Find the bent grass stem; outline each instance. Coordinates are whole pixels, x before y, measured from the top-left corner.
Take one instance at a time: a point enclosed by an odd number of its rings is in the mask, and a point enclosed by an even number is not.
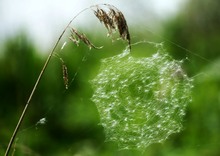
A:
[[[62,37],[74,19],[80,14],[86,10],[90,8],[86,8],[80,12],[75,16],[72,18],[59,37],[52,50],[49,54],[39,75],[31,92],[31,94],[30,94],[26,104],[19,119],[12,135],[8,144],[5,154],[5,156],[8,156],[13,143],[15,139],[19,129],[23,121],[28,108],[31,100],[41,79],[51,59],[51,57],[52,57],[55,50]]]
[[[8,156],[11,148],[18,132],[21,125],[24,119],[24,118],[33,96],[46,69],[56,48],[57,48],[58,44],[66,31],[69,27],[73,20],[77,17],[83,12],[89,9],[95,8],[98,10],[93,10],[93,11],[98,19],[103,23],[108,30],[111,35],[112,30],[113,30],[117,29],[121,38],[128,41],[129,48],[131,49],[130,40],[130,35],[129,33],[127,24],[125,19],[121,11],[120,11],[115,7],[111,5],[107,4],[99,4],[97,5],[93,5],[89,7],[84,9],[77,14],[72,18],[59,37],[52,50],[49,54],[42,68],[33,88],[25,106],[20,116],[16,126],[8,144],[5,154],[5,156]],[[72,28],[72,34],[75,34],[82,41],[91,49],[92,48],[98,49],[101,47],[96,47],[88,40],[84,34],[79,34],[76,30]],[[106,6],[109,8],[110,12],[106,12],[98,7],[100,5]]]

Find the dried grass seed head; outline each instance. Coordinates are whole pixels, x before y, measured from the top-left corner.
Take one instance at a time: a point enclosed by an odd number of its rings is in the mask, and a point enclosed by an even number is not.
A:
[[[109,11],[106,11],[102,9],[98,6],[96,6],[96,10],[94,10],[94,13],[97,18],[98,18],[101,23],[103,23],[108,31],[108,35],[112,36],[112,32],[113,32],[117,29],[120,35],[121,39],[126,40],[128,42],[129,46],[130,49],[131,47],[130,34],[128,28],[126,20],[122,12],[115,7],[111,5],[105,5]]]
[[[93,48],[96,49],[100,49],[103,47],[98,47],[91,43],[90,41],[84,33],[79,33],[75,28],[71,28],[71,36],[69,38],[72,42],[78,46],[79,46],[79,44],[80,40],[89,47],[89,49]]]
[[[112,34],[112,30],[115,30],[116,28],[114,24],[113,19],[110,17],[108,13],[106,13],[103,9],[97,8],[96,12],[95,10],[94,13],[97,18],[98,18],[101,23],[103,23],[108,31],[108,35],[111,35]]]
[[[68,71],[67,67],[63,62],[62,67],[63,77],[65,88],[68,89]]]

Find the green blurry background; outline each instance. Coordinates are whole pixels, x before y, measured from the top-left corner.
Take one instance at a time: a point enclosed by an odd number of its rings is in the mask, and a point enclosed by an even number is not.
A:
[[[77,74],[74,80],[70,85],[68,90],[65,90],[62,77],[61,61],[56,57],[53,57],[36,91],[32,100],[27,114],[18,134],[15,142],[16,146],[13,147],[14,155],[37,155],[70,156],[68,155],[87,156],[100,155],[107,156],[116,155],[120,156],[139,155],[158,156],[156,155],[177,156],[193,156],[197,155],[204,156],[215,156],[220,155],[220,74],[220,28],[220,1],[216,0],[209,1],[205,0],[195,0],[189,2],[176,16],[163,23],[162,27],[162,31],[153,32],[146,28],[145,24],[130,26],[130,31],[133,43],[141,40],[145,40],[153,42],[164,42],[165,49],[176,59],[184,59],[183,67],[190,77],[194,77],[193,101],[188,107],[186,116],[184,120],[184,130],[180,133],[170,136],[169,139],[162,144],[155,144],[147,147],[145,153],[140,153],[136,151],[126,150],[118,151],[116,143],[105,142],[105,137],[103,129],[99,124],[99,115],[95,106],[90,99],[93,93],[89,81],[97,74],[100,64],[100,59],[120,54],[127,44],[120,41],[111,42],[111,40],[104,35],[96,32],[83,32],[93,41],[95,45],[105,45],[102,50],[90,50],[82,44],[78,47],[68,42],[65,48],[61,52],[59,47],[56,52],[67,64],[69,76],[69,81]],[[0,65],[0,155],[3,155],[16,124],[33,86],[35,82],[47,56],[40,53],[39,48],[34,46],[30,38],[25,33],[21,32],[8,39],[1,48]],[[157,51],[151,44],[139,44],[132,47],[132,54],[138,56],[149,56]],[[46,118],[46,124],[36,124],[41,118]]]

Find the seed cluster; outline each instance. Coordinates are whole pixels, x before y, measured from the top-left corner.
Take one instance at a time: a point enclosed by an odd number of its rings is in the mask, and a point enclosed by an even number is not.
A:
[[[69,38],[75,45],[79,46],[80,41],[81,41],[86,45],[90,48],[88,49],[92,49],[92,48],[96,49],[100,49],[103,47],[98,47],[96,46],[92,43],[91,42],[84,33],[82,33],[78,32],[75,28],[71,28],[71,36]]]
[[[191,100],[192,79],[188,78],[181,67],[181,61],[173,60],[169,55],[164,52],[159,52],[148,58],[134,58],[127,49],[122,54],[109,58],[103,59],[99,74],[91,81],[94,91],[94,93],[91,100],[96,104],[100,116],[101,124],[104,128],[107,141],[114,141],[118,143],[120,149],[134,149],[143,150],[152,143],[160,143],[167,139],[170,134],[180,132],[182,128],[182,124],[181,124],[185,111],[187,105]]]
[[[127,41],[130,49],[131,49],[131,41],[129,32],[126,20],[122,12],[119,10],[114,6],[107,4],[103,5],[107,7],[107,11],[101,8],[99,7],[101,6],[96,6],[96,10],[94,10],[94,13],[97,18],[98,18],[101,23],[103,23],[108,31],[108,35],[110,35],[111,36],[114,31],[118,30],[119,34],[120,34],[120,38]]]

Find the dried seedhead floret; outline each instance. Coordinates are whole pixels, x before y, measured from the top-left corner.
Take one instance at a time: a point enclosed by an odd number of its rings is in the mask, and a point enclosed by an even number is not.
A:
[[[97,6],[95,11],[94,9],[94,13],[95,15],[99,20],[100,22],[104,24],[108,31],[108,34],[111,35],[113,31],[118,30],[119,34],[122,39],[127,41],[129,45],[129,48],[131,48],[131,41],[129,32],[126,20],[122,12],[115,7],[111,5],[106,5],[109,11],[106,11],[102,9]]]
[[[68,73],[67,66],[64,64],[62,64],[63,77],[65,88],[68,89]]]
[[[68,69],[63,59],[61,57],[59,58],[62,64],[62,71],[64,84],[66,89],[68,89],[69,84],[68,83],[69,79],[68,78]]]
[[[80,40],[84,42],[82,43],[85,43],[90,49],[92,48],[96,49],[100,49],[103,47],[98,47],[91,43],[90,41],[85,34],[81,33],[79,33],[76,29],[72,28],[71,29],[71,36],[69,38],[72,42],[78,46],[79,46],[79,44]]]
[[[116,28],[114,24],[113,19],[107,14],[109,13],[107,13],[102,9],[97,8],[96,12],[95,10],[94,13],[98,19],[99,19],[102,24],[103,22],[105,26],[109,33],[110,36],[112,34],[112,30],[115,30]]]

